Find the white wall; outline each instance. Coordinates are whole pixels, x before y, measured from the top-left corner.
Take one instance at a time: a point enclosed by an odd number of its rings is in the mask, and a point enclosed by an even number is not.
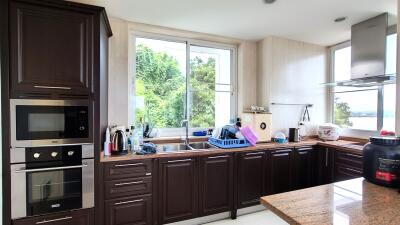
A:
[[[327,122],[328,106],[328,88],[320,84],[328,81],[328,60],[327,62],[328,51],[326,47],[275,37],[268,37],[258,42],[258,89],[257,101],[259,105],[269,106],[272,113],[273,123],[273,134],[277,131],[282,131],[287,132],[287,128],[292,127],[297,127],[304,109],[304,106],[289,106],[269,105],[272,103],[307,103],[315,105],[310,110],[310,114],[312,122],[319,123]]]
[[[130,75],[133,69],[129,67],[129,52],[129,37],[131,33],[148,33],[193,39],[220,43],[234,45],[238,46],[238,98],[238,111],[240,113],[244,109],[256,103],[256,82],[257,62],[256,58],[257,46],[257,42],[246,41],[200,33],[180,30],[150,25],[131,22],[116,18],[110,17],[110,24],[113,31],[113,35],[109,41],[109,107],[109,124],[129,125],[129,93]]]

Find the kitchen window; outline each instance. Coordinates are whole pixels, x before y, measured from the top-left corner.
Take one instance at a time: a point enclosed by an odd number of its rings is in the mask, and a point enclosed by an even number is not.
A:
[[[367,131],[378,131],[382,129],[394,131],[395,127],[396,84],[389,84],[384,86],[359,88],[351,87],[343,87],[337,86],[332,88],[333,122],[342,128]],[[332,47],[331,51],[332,63],[332,78],[333,82],[342,81],[351,79],[351,50],[350,41],[342,44]],[[386,65],[386,74],[396,74],[396,44],[397,34],[391,34],[387,36]]]
[[[184,39],[143,35],[133,37],[134,49],[134,70],[132,82],[131,98],[133,109],[131,114],[133,122],[137,124],[142,120],[161,131],[160,136],[167,136],[182,135],[181,121],[188,118],[190,128],[209,128],[224,125],[236,116],[236,103],[235,82],[236,72],[235,68],[236,56],[236,46],[228,46],[211,43],[206,43]]]

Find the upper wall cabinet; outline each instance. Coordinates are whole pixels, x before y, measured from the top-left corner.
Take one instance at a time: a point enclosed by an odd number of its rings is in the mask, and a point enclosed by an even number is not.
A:
[[[10,81],[12,98],[86,98],[94,93],[94,81],[99,75],[97,56],[100,43],[98,39],[100,31],[101,18],[106,18],[100,16],[102,8],[85,6],[63,1],[35,1],[22,0],[10,2],[10,45],[11,77]]]

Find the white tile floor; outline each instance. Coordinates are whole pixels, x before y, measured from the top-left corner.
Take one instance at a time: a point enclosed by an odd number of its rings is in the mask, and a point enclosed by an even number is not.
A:
[[[236,220],[226,219],[214,222],[204,224],[207,225],[288,225],[288,224],[276,215],[270,211],[266,210],[258,212],[243,215],[239,216]]]

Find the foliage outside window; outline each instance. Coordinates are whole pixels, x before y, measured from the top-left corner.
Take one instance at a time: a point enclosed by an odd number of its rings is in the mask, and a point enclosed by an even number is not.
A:
[[[232,113],[231,110],[232,96],[231,89],[231,64],[232,50],[190,45],[186,42],[177,42],[160,40],[145,38],[136,38],[136,70],[134,82],[135,93],[134,102],[135,122],[137,123],[143,120],[158,128],[174,128],[181,127],[181,122],[188,116],[190,127],[212,127],[229,122]],[[218,80],[222,78],[229,81],[224,84],[228,86],[228,92],[218,90]],[[186,65],[189,65],[189,70],[186,69]],[[189,45],[189,52],[187,46]]]

